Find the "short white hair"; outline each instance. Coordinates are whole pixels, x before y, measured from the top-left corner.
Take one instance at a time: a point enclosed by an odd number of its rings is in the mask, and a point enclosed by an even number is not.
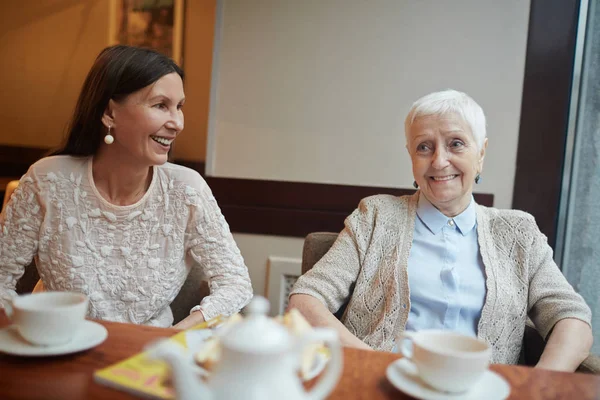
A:
[[[428,94],[414,102],[405,120],[405,133],[407,144],[408,142],[410,129],[412,125],[417,118],[425,116],[438,115],[438,116],[452,114],[456,115],[463,119],[468,125],[477,144],[479,150],[483,146],[486,136],[486,119],[483,110],[470,96],[465,93],[450,89]]]

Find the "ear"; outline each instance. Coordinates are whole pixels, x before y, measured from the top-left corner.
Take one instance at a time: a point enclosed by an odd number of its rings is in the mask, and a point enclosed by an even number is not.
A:
[[[114,121],[114,114],[115,104],[114,102],[111,98],[102,116],[102,122],[105,127],[108,128],[110,127],[113,128],[115,124]]]
[[[485,139],[479,154],[479,159],[478,161],[480,173],[483,168],[483,164],[485,156],[488,143],[488,138],[485,138]]]

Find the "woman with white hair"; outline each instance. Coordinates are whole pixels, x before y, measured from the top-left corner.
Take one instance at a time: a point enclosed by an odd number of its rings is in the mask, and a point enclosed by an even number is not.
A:
[[[328,253],[307,273],[298,280],[291,294],[289,307],[299,309],[313,325],[335,327],[346,346],[387,351],[394,350],[397,333],[405,330],[442,329],[479,337],[493,346],[492,362],[510,364],[518,363],[527,316],[531,318],[540,334],[547,340],[546,348],[538,364],[540,368],[574,371],[588,355],[592,341],[590,323],[591,311],[566,280],[552,259],[552,250],[530,214],[521,211],[490,208],[476,204],[472,195],[473,185],[480,182],[487,145],[485,116],[480,106],[468,95],[452,90],[430,94],[416,101],[405,119],[406,147],[410,155],[417,193],[410,196],[377,195],[363,199],[356,210],[346,219],[344,228]],[[348,304],[340,322],[333,315],[349,298]]]

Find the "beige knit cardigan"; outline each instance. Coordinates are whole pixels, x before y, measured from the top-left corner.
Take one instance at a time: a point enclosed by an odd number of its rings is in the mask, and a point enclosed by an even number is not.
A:
[[[345,227],[328,253],[307,273],[298,280],[291,294],[307,294],[319,299],[332,312],[336,312],[350,295],[351,284],[357,283],[342,321],[353,334],[375,349],[389,351],[394,347],[396,335],[405,329],[411,305],[407,266],[412,243],[418,196],[418,192],[411,196],[395,197],[388,195],[377,195],[363,199],[358,208],[345,220]],[[486,284],[486,295],[478,327],[478,336],[493,347],[492,363],[518,363],[527,315],[531,318],[541,335],[546,337],[558,321],[565,318],[576,318],[590,324],[591,312],[581,296],[574,291],[552,259],[552,250],[530,214],[514,210],[502,210],[476,205],[477,227],[479,247],[485,268]]]

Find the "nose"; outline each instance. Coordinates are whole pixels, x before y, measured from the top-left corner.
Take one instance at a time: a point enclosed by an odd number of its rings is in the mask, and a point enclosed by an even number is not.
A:
[[[184,118],[183,111],[179,110],[176,111],[172,113],[171,112],[171,117],[167,123],[166,126],[168,128],[174,130],[178,133],[182,131],[184,128]]]
[[[446,168],[449,164],[449,155],[446,149],[445,148],[440,146],[436,150],[433,156],[432,163],[432,167],[439,170]]]

